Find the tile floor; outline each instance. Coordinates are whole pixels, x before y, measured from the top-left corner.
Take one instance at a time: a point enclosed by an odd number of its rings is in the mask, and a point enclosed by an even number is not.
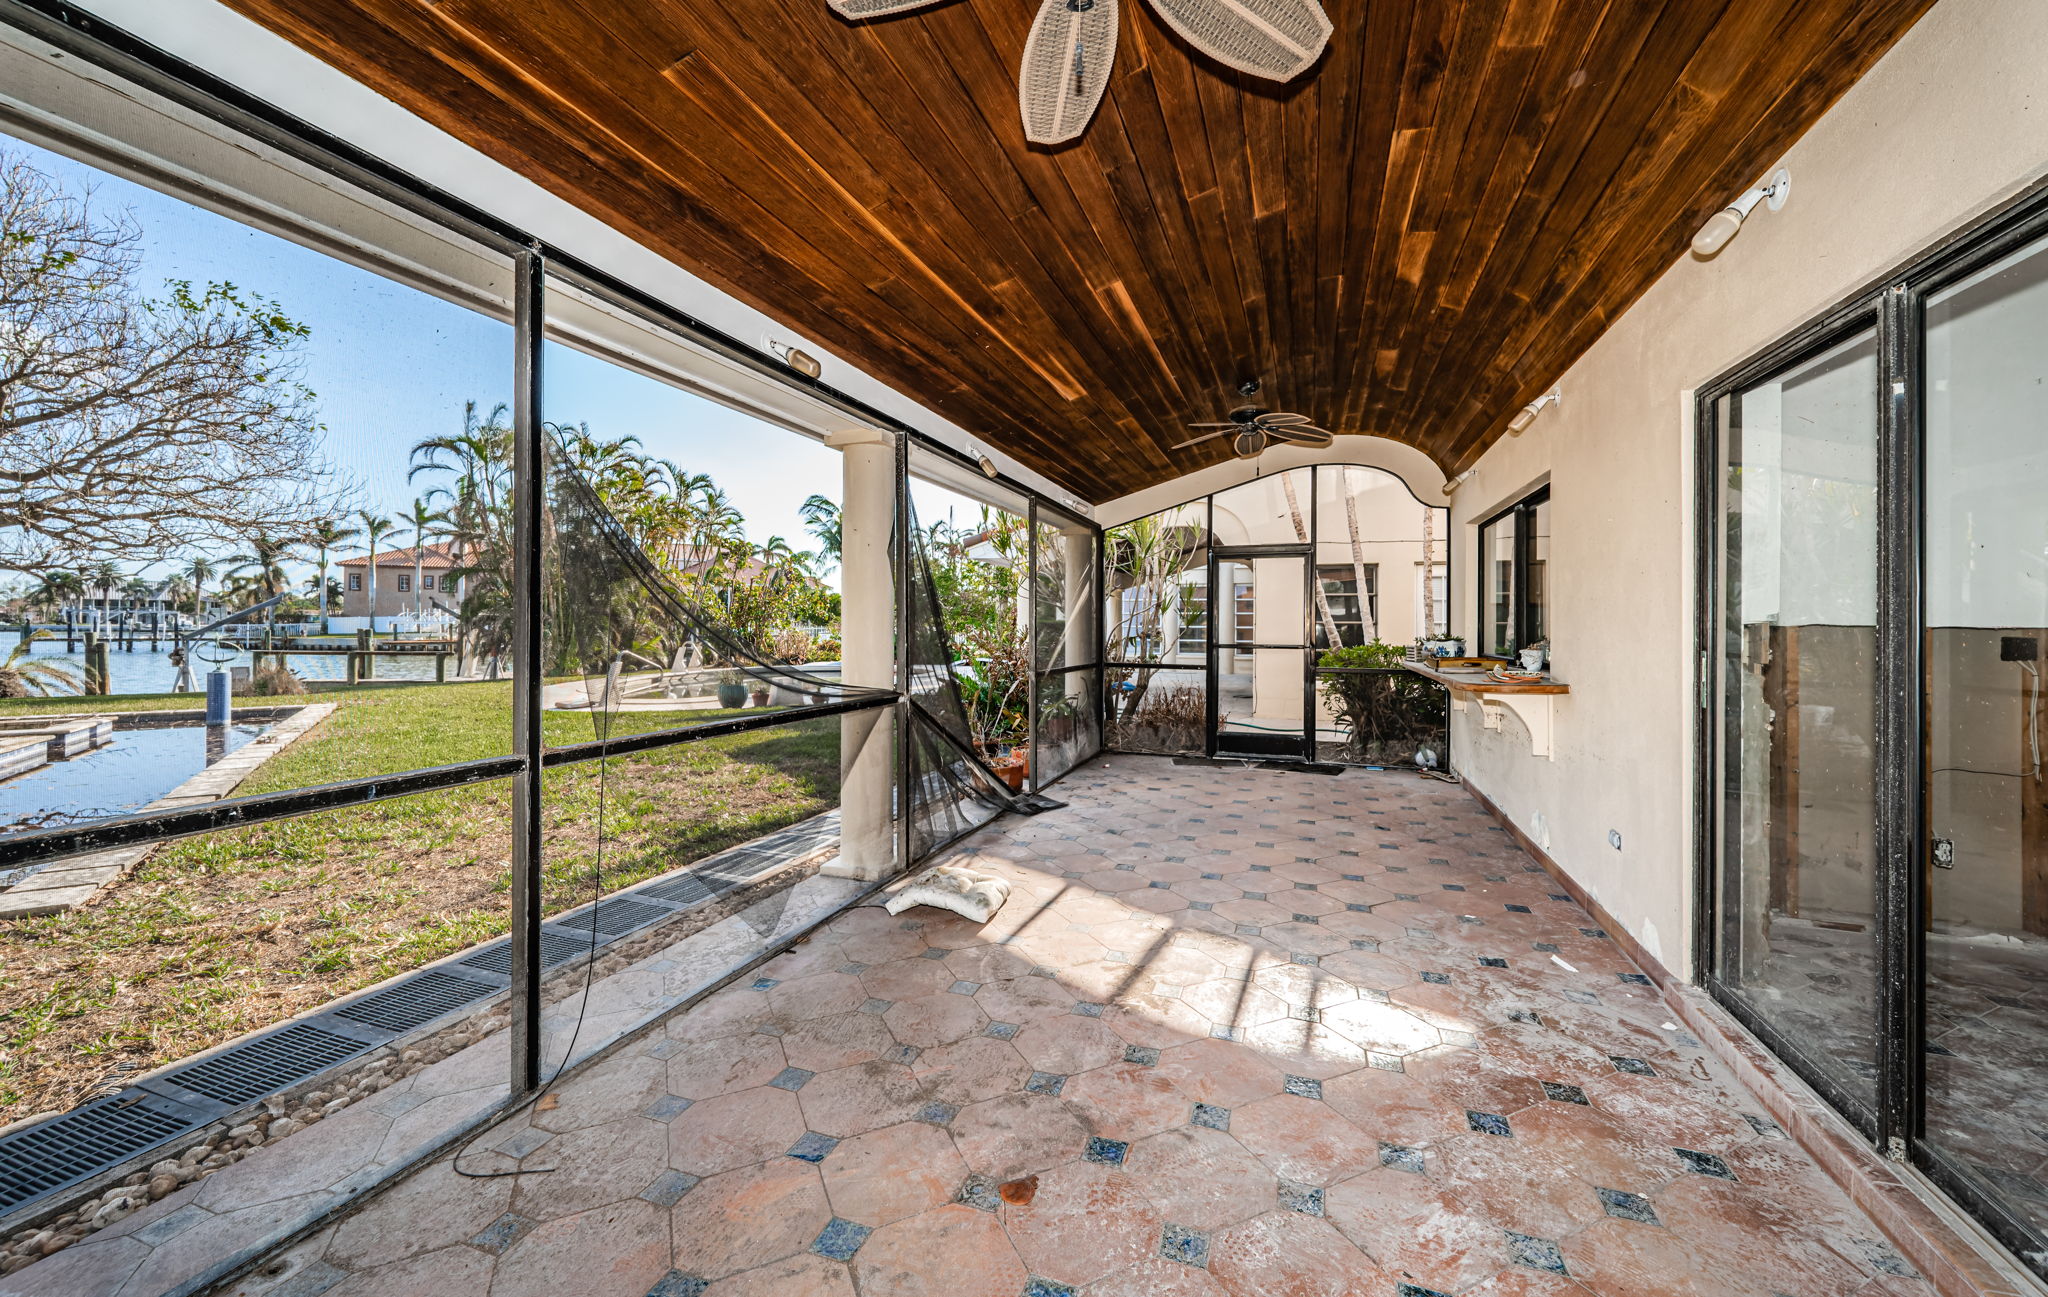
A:
[[[485,1136],[463,1167],[532,1174],[467,1180],[438,1163],[282,1256],[234,1291],[288,1297],[477,1293],[514,1297],[861,1294],[865,1297],[1165,1297],[1169,1295],[1598,1297],[1900,1297],[1931,1292],[1842,1194],[1673,1020],[1642,974],[1459,788],[1410,776],[1352,771],[1338,777],[1175,766],[1162,758],[1107,758],[1059,785],[1070,809],[993,826],[957,853],[1012,880],[1012,898],[987,928],[924,909],[896,918],[866,906],[563,1089],[556,1104]]]

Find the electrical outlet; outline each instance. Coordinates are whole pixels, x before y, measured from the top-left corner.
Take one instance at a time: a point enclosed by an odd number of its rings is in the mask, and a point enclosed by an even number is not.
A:
[[[2001,636],[2001,662],[2030,662],[2040,660],[2040,642],[2037,637],[2027,636]]]

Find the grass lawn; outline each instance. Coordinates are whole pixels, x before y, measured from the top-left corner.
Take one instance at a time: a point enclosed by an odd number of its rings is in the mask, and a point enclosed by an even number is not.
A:
[[[500,781],[238,829],[164,846],[94,905],[65,915],[0,923],[0,1121],[74,1104],[132,1076],[504,932],[509,906],[510,788]],[[829,717],[606,761],[603,889],[614,890],[828,809],[838,798],[839,721]],[[258,793],[503,754],[509,750],[511,686],[501,683],[335,690],[312,699],[343,703],[334,716],[258,770],[240,791]],[[570,908],[591,896],[597,836],[598,762],[550,770],[544,809],[544,893],[549,913]],[[596,737],[587,714],[563,712],[544,718],[550,743],[582,742]],[[93,700],[93,711],[202,705],[193,694]],[[695,711],[631,715],[634,730],[695,723],[733,713]],[[78,699],[0,702],[0,715],[80,709]]]

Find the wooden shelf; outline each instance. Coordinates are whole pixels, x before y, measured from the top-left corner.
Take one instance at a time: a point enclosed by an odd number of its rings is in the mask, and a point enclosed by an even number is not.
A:
[[[1402,663],[1409,671],[1446,687],[1451,692],[1451,707],[1462,712],[1471,700],[1477,700],[1485,729],[1501,731],[1504,711],[1516,714],[1530,735],[1532,756],[1552,760],[1555,696],[1569,694],[1569,686],[1548,677],[1531,683],[1506,683],[1489,678],[1486,668],[1476,666],[1446,669],[1411,661]]]
[[[1410,661],[1402,664],[1409,670],[1455,691],[1483,695],[1560,695],[1569,693],[1569,686],[1546,676],[1543,680],[1529,683],[1507,683],[1493,680],[1480,668],[1457,668],[1446,670]]]

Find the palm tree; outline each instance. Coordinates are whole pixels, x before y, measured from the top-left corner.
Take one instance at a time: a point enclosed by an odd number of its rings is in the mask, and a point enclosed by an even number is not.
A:
[[[370,630],[373,636],[377,631],[378,572],[379,543],[382,539],[396,528],[396,523],[369,510],[360,510],[356,516],[362,525],[362,534],[367,538],[368,564],[367,588]]]
[[[0,664],[0,698],[22,698],[48,696],[61,691],[83,693],[83,681],[75,670],[66,664],[31,659],[32,641],[24,638]]]
[[[292,553],[293,544],[268,535],[258,534],[249,539],[249,553],[235,556],[228,560],[230,575],[240,578],[245,589],[262,599],[271,598],[286,591],[288,577],[283,565]],[[272,623],[276,621],[276,609],[272,608],[266,619]]]
[[[412,585],[414,596],[414,614],[416,620],[423,615],[424,608],[422,586],[424,551],[432,536],[438,534],[448,523],[446,514],[433,510],[426,498],[416,498],[409,510],[397,520],[411,525],[400,529],[398,535],[411,539],[414,561]]]
[[[28,596],[32,604],[47,609],[54,618],[66,601],[83,598],[87,588],[85,578],[76,573],[64,570],[52,570],[43,574]]]
[[[118,566],[109,560],[103,560],[92,568],[88,576],[91,588],[99,592],[101,619],[105,621],[113,591],[122,579]]]
[[[193,611],[195,620],[204,623],[205,584],[219,573],[212,561],[202,556],[196,556],[189,560],[183,570],[183,576],[191,581],[193,600]]]
[[[327,578],[331,551],[337,551],[362,534],[339,518],[324,518],[315,523],[304,541],[316,550],[318,612],[322,635],[329,634],[329,583]]]
[[[842,558],[843,531],[840,506],[822,494],[811,494],[802,504],[799,511],[807,529],[819,542],[818,558],[825,564],[838,564]]]

